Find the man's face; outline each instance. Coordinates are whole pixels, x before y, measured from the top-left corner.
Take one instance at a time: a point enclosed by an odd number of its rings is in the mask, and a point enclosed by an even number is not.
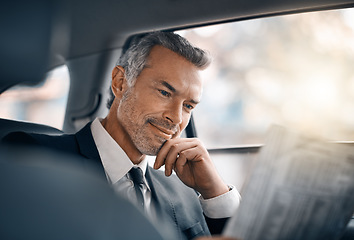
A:
[[[147,65],[138,77],[134,86],[127,89],[122,98],[119,104],[117,115],[118,120],[127,136],[142,154],[151,155],[156,155],[164,142],[172,138],[179,137],[181,132],[187,125],[189,121],[192,109],[197,105],[200,100],[202,91],[202,82],[199,76],[199,69],[179,55],[170,50],[160,46],[156,46],[152,48],[148,60]]]

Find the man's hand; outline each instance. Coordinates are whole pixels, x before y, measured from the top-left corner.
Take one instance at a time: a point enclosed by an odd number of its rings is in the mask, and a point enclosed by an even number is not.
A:
[[[223,182],[216,169],[206,149],[199,139],[195,138],[172,138],[164,144],[157,155],[154,165],[154,169],[158,169],[163,165],[165,165],[165,175],[170,177],[173,169],[183,183],[199,192],[204,197],[202,198],[207,199],[215,197],[225,193],[229,190],[227,185]]]

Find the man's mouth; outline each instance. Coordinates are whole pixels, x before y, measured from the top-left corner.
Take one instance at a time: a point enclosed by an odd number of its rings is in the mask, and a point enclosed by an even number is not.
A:
[[[170,130],[158,125],[151,122],[148,123],[151,124],[154,128],[158,130],[159,135],[168,140],[169,139],[171,139],[176,132],[177,131]]]

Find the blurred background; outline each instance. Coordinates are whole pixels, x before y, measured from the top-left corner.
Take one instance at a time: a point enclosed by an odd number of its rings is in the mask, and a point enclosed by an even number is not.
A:
[[[270,124],[275,123],[318,137],[330,140],[354,140],[354,8],[345,10],[308,13],[231,23],[179,32],[193,43],[211,52],[214,61],[210,68],[204,71],[203,77],[206,84],[201,104],[194,111],[198,136],[203,139],[208,147],[222,147],[230,145],[249,145],[263,143],[264,135]]]
[[[8,90],[0,95],[0,117],[3,118],[19,120],[32,122],[49,125],[62,130],[70,82],[69,73],[66,66],[61,66],[49,72],[44,80],[41,84],[34,86],[16,86]]]
[[[270,124],[275,123],[331,140],[354,140],[354,9],[299,14],[246,21],[192,29],[178,32],[196,45],[208,50],[214,58],[213,64],[202,75],[206,85],[201,103],[194,112],[198,136],[204,141],[207,147],[212,148],[239,145],[262,144],[264,135]],[[47,124],[62,129],[69,86],[69,74],[66,67],[62,66],[48,73],[46,79],[42,84],[32,87],[16,87],[0,95],[0,117]]]

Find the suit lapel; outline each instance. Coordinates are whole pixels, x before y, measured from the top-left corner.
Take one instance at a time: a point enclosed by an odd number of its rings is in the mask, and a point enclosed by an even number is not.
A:
[[[152,195],[152,200],[155,201],[158,208],[157,210],[162,212],[165,214],[166,212],[168,216],[173,216],[173,220],[177,226],[178,222],[176,216],[175,205],[173,199],[168,195],[170,195],[162,184],[156,173],[155,173],[148,165],[146,173],[146,178],[151,189]],[[158,193],[160,194],[155,194]]]
[[[75,134],[76,140],[78,144],[79,151],[81,155],[88,159],[87,164],[92,165],[92,164],[97,168],[98,168],[100,175],[106,179],[105,171],[100,158],[97,148],[92,135],[90,125],[91,127],[91,122],[88,123],[88,124]]]
[[[199,200],[194,190],[185,186],[178,178],[177,176],[166,177],[163,171],[154,170],[150,167],[147,167],[146,178],[151,189],[152,193],[152,200],[156,202],[162,215],[168,220],[172,221],[176,231],[179,233],[179,237],[190,239],[202,234],[210,234],[207,226],[205,222]]]
[[[91,122],[88,124],[75,134],[75,136],[77,140],[79,146],[80,154],[88,158],[98,160],[100,159],[99,154],[94,141],[91,131],[90,126],[91,126]]]

